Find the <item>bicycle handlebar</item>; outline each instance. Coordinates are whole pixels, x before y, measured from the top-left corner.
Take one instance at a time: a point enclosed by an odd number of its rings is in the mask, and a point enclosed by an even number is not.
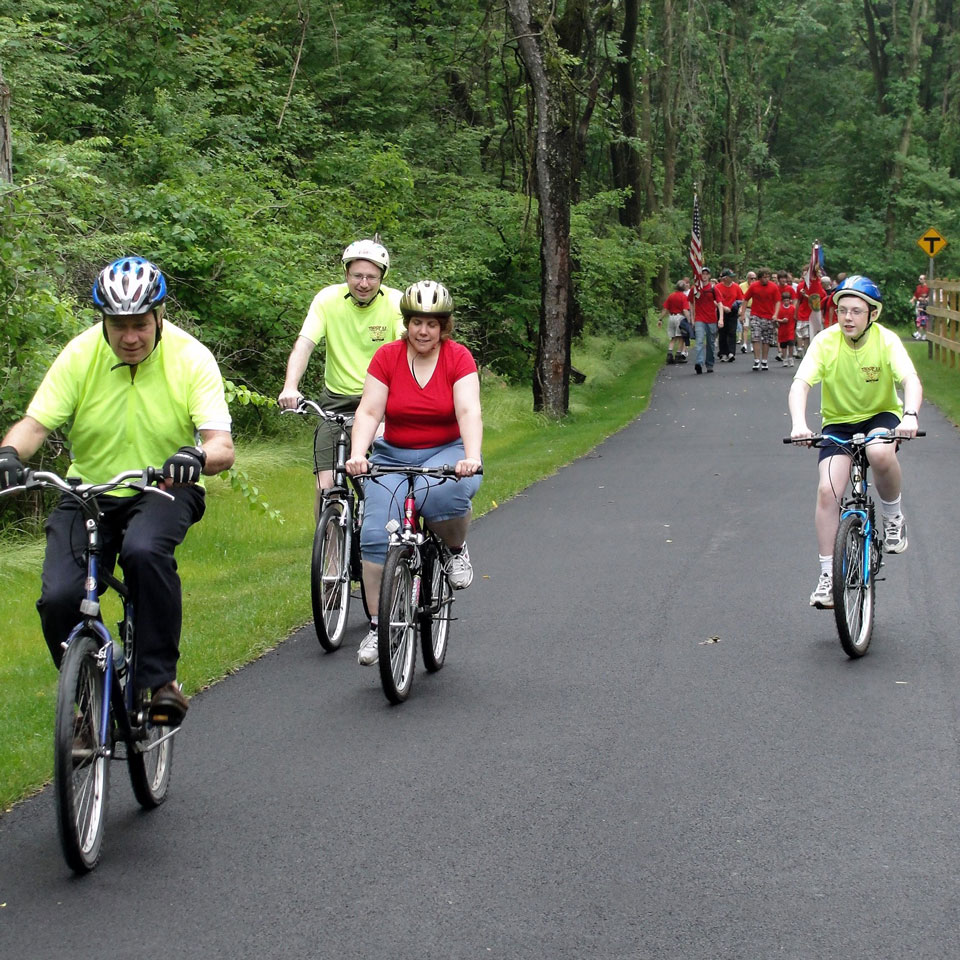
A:
[[[892,431],[867,435],[860,439],[856,437],[845,439],[832,436],[828,434],[813,435],[805,438],[796,438],[788,437],[782,438],[783,444],[807,444],[813,447],[822,446],[824,441],[828,441],[840,446],[852,446],[865,445],[871,442],[893,443],[902,440],[908,440],[926,436],[926,432],[919,429],[913,437],[897,434]]]
[[[324,410],[318,403],[305,397],[301,397],[296,408],[284,408],[280,410],[281,415],[287,413],[293,413],[303,415],[311,414],[325,420],[332,421],[345,426],[353,422],[354,416],[336,412]]]
[[[25,470],[23,483],[0,491],[0,495],[47,487],[55,487],[63,492],[78,498],[90,498],[113,489],[124,486],[147,493],[154,493],[172,499],[173,495],[152,485],[163,479],[162,468],[148,467],[142,470],[132,470],[124,471],[107,481],[95,484],[72,483],[52,472]],[[139,480],[139,483],[130,483],[131,480]]]
[[[368,475],[372,477],[379,475],[392,474],[411,474],[430,477],[460,479],[456,473],[456,467],[448,464],[437,467],[399,466],[390,466],[374,464],[370,464]],[[476,471],[476,475],[482,475],[484,469],[481,467]]]

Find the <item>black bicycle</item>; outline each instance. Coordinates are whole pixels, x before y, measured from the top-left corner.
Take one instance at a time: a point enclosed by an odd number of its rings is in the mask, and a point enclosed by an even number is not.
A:
[[[314,401],[302,397],[293,412],[318,416],[317,433],[325,422],[337,423],[339,430],[335,446],[334,485],[325,491],[314,537],[311,558],[311,597],[316,634],[321,645],[328,653],[336,650],[341,646],[354,588],[359,592],[365,615],[369,615],[363,584],[359,544],[363,512],[363,487],[359,479],[347,475],[345,466],[350,446],[349,426],[354,422],[352,416],[324,410]],[[315,459],[315,470],[321,469]]]
[[[869,649],[875,617],[876,585],[883,562],[883,533],[875,521],[875,505],[869,493],[867,446],[876,443],[897,443],[908,438],[889,431],[867,435],[859,433],[848,439],[823,434],[804,439],[784,438],[784,443],[806,444],[816,448],[832,443],[851,459],[850,494],[840,505],[841,517],[834,544],[832,583],[834,616],[843,651],[851,658],[861,658]],[[925,436],[924,431],[918,431],[916,437]]]
[[[3,490],[4,494],[52,487],[73,498],[81,506],[87,538],[83,556],[87,569],[84,598],[79,609],[83,617],[65,640],[58,684],[54,744],[54,791],[59,835],[65,859],[74,872],[85,873],[96,867],[102,852],[107,805],[110,760],[125,757],[135,797],[146,810],[164,803],[169,788],[175,736],[180,727],[155,727],[147,718],[151,691],[135,689],[136,645],[134,611],[126,585],[111,572],[101,568],[100,512],[96,497],[125,486],[143,493],[172,497],[152,484],[162,476],[156,468],[125,472],[101,484],[82,484],[68,481],[53,473],[26,471],[23,484]],[[122,615],[115,638],[102,621],[100,597],[109,586],[120,596]]]
[[[454,466],[430,467],[395,467],[372,464],[368,475],[374,483],[379,475],[400,474],[406,477],[402,521],[393,519],[388,522],[389,541],[379,595],[378,646],[378,664],[384,695],[395,705],[406,700],[411,690],[415,670],[417,639],[419,634],[423,663],[429,673],[441,670],[446,657],[454,596],[453,588],[445,571],[443,544],[439,537],[425,525],[417,510],[414,486],[418,477],[430,477],[454,482],[458,479]]]

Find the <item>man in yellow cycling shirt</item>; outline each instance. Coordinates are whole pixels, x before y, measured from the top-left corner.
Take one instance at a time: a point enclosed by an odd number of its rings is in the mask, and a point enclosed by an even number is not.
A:
[[[137,687],[154,692],[148,709],[153,722],[172,726],[181,722],[188,705],[175,679],[182,619],[181,589],[174,553],[190,526],[201,519],[206,503],[200,474],[214,475],[234,464],[234,450],[222,379],[214,356],[199,341],[164,319],[165,279],[157,267],[140,257],[126,257],[109,264],[99,275],[92,294],[103,320],[71,340],[52,364],[22,419],[8,431],[0,448],[0,489],[22,481],[23,463],[35,454],[51,431],[64,427],[72,458],[67,476],[88,483],[104,482],[120,472],[162,464],[163,486],[173,499],[126,490],[101,497],[103,561],[109,566],[118,558],[137,613]],[[45,639],[57,666],[62,656],[61,644],[79,619],[86,569],[82,561],[85,539],[82,514],[74,499],[64,496],[46,521],[47,544],[38,609]]]
[[[341,257],[346,282],[323,287],[314,297],[288,359],[284,386],[277,400],[281,408],[295,410],[302,396],[299,385],[315,347],[322,339],[326,341],[324,386],[318,402],[323,409],[353,415],[358,407],[370,361],[379,346],[400,338],[404,328],[399,306],[402,292],[381,284],[390,266],[388,250],[376,240],[363,239],[350,244]],[[317,501],[318,509],[323,490],[332,486],[335,445],[338,429],[336,424],[324,423],[318,433],[314,452],[317,476]]]
[[[813,339],[797,371],[790,390],[788,404],[792,420],[791,438],[804,439],[813,436],[806,423],[806,402],[812,384],[821,383],[822,433],[847,440],[855,434],[893,431],[908,438],[917,435],[918,413],[922,400],[922,385],[912,362],[898,336],[875,322],[883,307],[879,288],[866,276],[847,277],[833,292],[839,322],[823,330]],[[839,523],[839,502],[849,481],[851,461],[838,445],[826,443],[820,449],[819,478],[815,520],[821,573],[809,605],[832,609],[832,568],[834,543]],[[907,547],[906,525],[901,509],[901,471],[895,444],[876,443],[866,448],[882,514],[885,553],[902,553]],[[898,384],[903,389],[903,404],[897,393]]]

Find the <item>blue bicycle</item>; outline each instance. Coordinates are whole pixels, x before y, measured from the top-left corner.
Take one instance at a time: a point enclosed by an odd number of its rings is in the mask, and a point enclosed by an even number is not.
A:
[[[125,486],[146,494],[172,496],[151,484],[162,477],[159,470],[148,468],[143,471],[126,471],[101,484],[77,484],[52,473],[27,471],[23,483],[2,493],[54,488],[73,498],[81,507],[87,536],[84,557],[86,567],[85,594],[79,608],[83,618],[72,630],[64,644],[57,694],[54,752],[54,790],[59,835],[65,859],[74,872],[87,873],[98,864],[102,851],[107,805],[110,760],[125,757],[135,797],[146,810],[163,804],[169,788],[175,736],[180,727],[156,727],[147,719],[150,691],[135,689],[136,649],[134,611],[126,585],[109,571],[101,568],[100,513],[96,497]],[[122,618],[115,638],[101,620],[100,595],[109,587],[116,591],[122,604]]]
[[[876,585],[884,558],[882,530],[875,523],[875,505],[869,493],[867,446],[876,443],[897,443],[911,438],[895,435],[892,431],[867,435],[859,433],[848,439],[823,434],[806,439],[784,438],[784,443],[796,443],[819,447],[829,444],[837,445],[851,460],[850,494],[840,505],[841,517],[834,544],[832,580],[834,616],[842,648],[850,658],[860,658],[867,652],[871,640],[875,614]],[[926,436],[922,430],[916,436]]]

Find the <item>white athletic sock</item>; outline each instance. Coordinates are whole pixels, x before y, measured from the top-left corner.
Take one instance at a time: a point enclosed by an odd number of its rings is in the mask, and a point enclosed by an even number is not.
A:
[[[886,501],[880,498],[881,512],[884,517],[895,517],[901,515],[901,501],[902,497],[898,496],[895,501]]]
[[[832,577],[833,556],[824,556],[818,554],[822,573],[830,574]]]

